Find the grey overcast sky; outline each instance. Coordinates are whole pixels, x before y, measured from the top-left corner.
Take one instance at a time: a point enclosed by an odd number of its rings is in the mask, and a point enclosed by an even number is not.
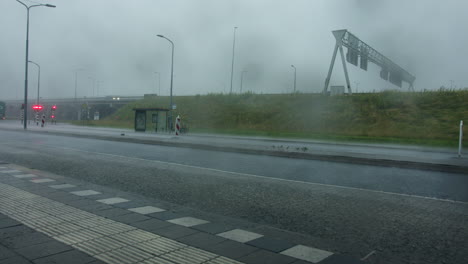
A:
[[[175,64],[174,95],[184,95],[229,92],[233,33],[233,27],[237,26],[236,60],[233,90],[239,92],[241,71],[248,70],[243,89],[266,93],[292,92],[293,74],[292,63],[297,67],[297,89],[303,92],[317,92],[322,90],[335,42],[331,30],[347,29],[416,76],[415,89],[437,89],[443,85],[449,88],[451,79],[457,87],[468,87],[468,15],[468,1],[464,0],[197,0],[48,0],[40,3],[55,4],[57,8],[36,7],[31,9],[30,22],[30,60],[41,64],[41,98],[74,97],[75,69],[84,68],[78,75],[78,97],[94,95],[89,77],[99,80],[99,95],[142,95],[146,93],[159,93],[156,71],[161,74],[161,95],[168,95],[170,76],[170,43],[155,36],[161,33],[175,42]],[[0,99],[21,99],[24,95],[24,70],[26,23],[26,9],[14,0],[0,0]],[[371,67],[367,73],[348,64],[352,83],[359,82],[359,92],[396,88],[389,83],[379,79],[377,67]],[[330,85],[344,85],[344,74],[338,60]],[[29,89],[32,99],[36,94],[37,68],[31,64]],[[24,1],[30,5],[40,1]]]

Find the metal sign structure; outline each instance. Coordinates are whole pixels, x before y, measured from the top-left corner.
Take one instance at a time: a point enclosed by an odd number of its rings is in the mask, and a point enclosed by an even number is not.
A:
[[[352,92],[346,62],[347,62],[356,66],[359,64],[360,68],[367,71],[369,61],[381,67],[380,77],[401,88],[403,82],[409,83],[409,90],[413,89],[413,84],[416,78],[405,70],[361,40],[347,30],[337,30],[332,32],[336,39],[336,43],[327,77],[325,81],[325,86],[323,92],[327,93],[332,73],[338,50],[340,51],[340,53],[346,80],[348,92],[350,95]],[[343,47],[347,47],[346,61],[344,53]]]

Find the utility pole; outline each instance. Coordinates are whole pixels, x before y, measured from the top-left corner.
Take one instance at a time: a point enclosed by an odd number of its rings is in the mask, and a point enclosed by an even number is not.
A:
[[[236,33],[238,27],[234,27],[234,33],[233,42],[232,57],[231,74],[231,81],[230,92],[232,95],[233,85],[233,78],[234,68],[235,52]]]

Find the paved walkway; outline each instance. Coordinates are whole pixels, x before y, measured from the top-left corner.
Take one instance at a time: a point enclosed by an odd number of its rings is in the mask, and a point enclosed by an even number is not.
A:
[[[191,216],[179,215],[147,200],[132,199],[128,194],[115,191],[86,188],[90,186],[76,184],[73,180],[66,178],[57,179],[44,177],[7,165],[0,165],[0,245],[0,263],[196,263],[228,264],[233,263],[329,263],[362,263],[355,259],[321,249],[296,244],[220,223],[214,223]]]

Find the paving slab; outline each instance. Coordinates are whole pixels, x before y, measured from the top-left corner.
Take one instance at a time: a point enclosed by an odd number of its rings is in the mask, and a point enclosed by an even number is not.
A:
[[[208,224],[204,224],[191,227],[191,228],[204,232],[211,234],[217,234],[225,232],[231,230],[235,229],[234,226],[226,224],[220,223],[206,223]]]
[[[73,188],[77,187],[77,186],[70,184],[59,184],[57,185],[50,185],[49,187],[56,189],[64,189]]]
[[[15,256],[16,256],[15,252],[1,245],[0,246],[0,260],[1,260],[14,257]]]
[[[296,244],[283,240],[266,237],[260,237],[260,238],[249,241],[247,244],[260,248],[270,251],[278,253],[287,249],[291,248],[296,245]]]
[[[239,258],[239,261],[249,264],[289,264],[294,262],[298,259],[287,256],[274,253],[269,251],[263,250],[259,250],[243,257]]]
[[[161,212],[148,214],[148,216],[156,218],[162,220],[168,220],[183,217],[184,215],[170,211],[163,211],[165,212]]]
[[[338,254],[334,254],[320,262],[320,264],[363,264],[368,263],[349,256]]]
[[[164,227],[171,226],[172,224],[158,219],[150,218],[152,219],[136,222],[130,223],[129,225],[133,226],[140,229],[152,232],[153,231]]]
[[[154,231],[157,234],[168,238],[175,239],[190,235],[199,232],[197,231],[186,227],[175,225],[176,224],[171,224],[171,226],[167,226],[163,228],[158,229]]]
[[[183,218],[179,218],[168,220],[168,222],[183,226],[188,227],[209,223],[208,221],[192,217],[181,217]]]
[[[0,264],[30,264],[33,262],[31,262],[25,258],[21,256],[13,256],[15,257],[8,258],[0,261]]]
[[[101,194],[102,193],[92,190],[83,190],[79,191],[74,191],[69,193],[79,196],[89,196]]]
[[[111,197],[113,198],[109,198],[97,200],[97,201],[105,204],[112,205],[125,202],[128,202],[129,200],[123,198],[117,197]]]
[[[227,231],[216,235],[232,240],[242,243],[245,243],[252,240],[262,237],[263,235],[248,231],[240,229],[236,229],[228,231]]]
[[[42,258],[37,259],[33,261],[36,264],[61,264],[65,263],[70,264],[88,264],[93,261],[96,260],[90,256],[89,255],[77,250],[71,250],[69,251],[68,251],[57,254]]]
[[[128,224],[139,222],[152,219],[152,218],[139,214],[131,212],[128,214],[122,215],[117,218],[119,222],[125,223]]]
[[[195,247],[203,249],[210,250],[212,246],[220,243],[226,241],[226,239],[210,234],[199,232],[194,234],[182,237],[178,239],[177,240],[185,244]]]
[[[327,251],[318,249],[301,245],[297,245],[293,247],[282,252],[281,253],[281,254],[289,256],[314,263],[317,263],[332,255],[334,253]]]
[[[157,207],[151,206],[142,206],[144,207],[129,208],[128,210],[135,212],[136,213],[143,214],[147,215],[145,214],[157,213],[165,211],[166,210]]]
[[[19,248],[16,252],[23,256],[24,257],[30,260],[33,260],[38,258],[45,257],[59,253],[71,250],[74,248],[59,242],[53,240],[48,242],[30,246]]]
[[[212,246],[211,250],[210,251],[219,255],[238,260],[240,258],[247,255],[259,250],[258,248],[248,245],[234,241],[228,240],[225,241],[220,243]]]

